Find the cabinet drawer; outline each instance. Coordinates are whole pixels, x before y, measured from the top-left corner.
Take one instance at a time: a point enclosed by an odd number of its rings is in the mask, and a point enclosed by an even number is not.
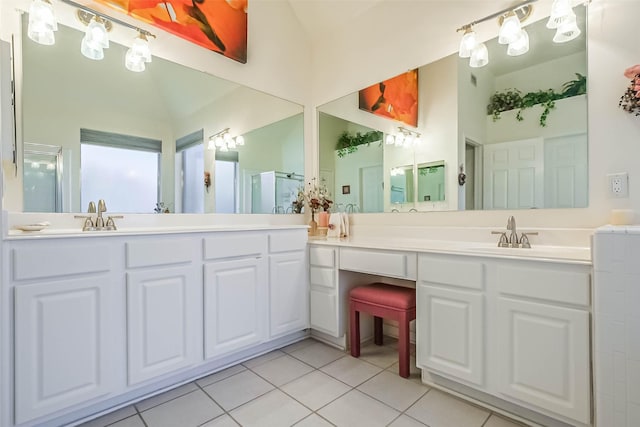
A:
[[[310,266],[310,282],[311,286],[319,286],[331,289],[336,289],[335,271],[333,269],[313,266]]]
[[[306,229],[302,229],[300,230],[291,230],[272,232],[269,235],[269,252],[273,253],[295,251],[301,251],[305,249],[308,238]]]
[[[390,251],[340,248],[340,269],[399,278],[414,280],[416,279],[416,253],[410,253]]]
[[[484,264],[473,260],[438,256],[420,255],[418,261],[418,275],[420,281],[474,289],[484,289]]]
[[[127,268],[131,268],[155,266],[163,266],[167,265],[189,263],[199,258],[197,251],[197,244],[195,239],[180,238],[182,239],[164,239],[152,238],[154,239],[126,242],[126,264]]]
[[[235,232],[233,233],[221,233],[209,236],[204,238],[204,259],[208,260],[246,256],[258,256],[266,253],[267,243],[267,233],[243,233]]]
[[[12,252],[13,264],[13,280],[25,280],[79,274],[86,274],[110,271],[111,267],[111,257],[109,246],[105,244],[97,244],[93,240],[91,244],[82,244],[50,245],[46,244],[42,245],[34,244],[28,247],[15,248]]]
[[[590,306],[590,273],[588,268],[583,269],[579,268],[571,270],[550,264],[536,268],[528,265],[515,265],[499,264],[497,268],[497,274],[498,290],[503,294],[535,298],[543,300],[586,306]]]
[[[336,249],[334,248],[314,247],[310,247],[309,251],[310,255],[310,265],[331,268],[335,267],[335,259]]]

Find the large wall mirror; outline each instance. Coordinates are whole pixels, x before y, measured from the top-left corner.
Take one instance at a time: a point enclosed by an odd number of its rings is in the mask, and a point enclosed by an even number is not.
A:
[[[362,212],[382,212],[499,209],[578,208],[587,207],[588,183],[587,157],[586,38],[586,7],[578,6],[574,9],[582,32],[578,38],[565,43],[552,43],[554,32],[545,27],[546,19],[531,23],[525,22],[530,41],[530,51],[522,56],[507,56],[505,45],[498,45],[497,38],[486,42],[491,62],[483,68],[470,68],[468,59],[462,59],[456,53],[419,68],[419,100],[417,129],[359,110],[357,91],[319,107],[319,141],[320,175],[330,187],[341,209],[352,204],[354,210]],[[523,96],[550,89],[561,95],[545,117],[542,106],[501,112],[497,118],[488,110],[492,95],[516,90]],[[421,142],[418,146],[404,147],[386,143],[386,135],[398,134],[400,126],[419,133]],[[337,149],[340,138],[345,134],[352,136],[379,135],[349,152]],[[343,188],[350,188],[350,194],[343,194]],[[462,172],[467,179],[458,179]]]
[[[19,142],[24,155],[23,191],[25,211],[77,212],[86,210],[89,200],[106,199],[109,211],[137,213],[163,212],[194,213],[268,213],[289,211],[304,176],[303,107],[299,105],[155,56],[144,72],[137,73],[127,70],[123,64],[128,47],[112,40],[101,61],[91,60],[81,55],[80,46],[85,26],[77,19],[75,7],[56,1],[55,6],[59,24],[54,46],[44,46],[34,42],[26,36],[28,15],[25,11],[19,19],[22,25],[21,49],[17,56],[22,65],[22,138]],[[227,128],[232,137],[243,136],[244,146],[216,147],[208,138]],[[2,13],[14,13],[23,2],[11,0],[2,2]]]

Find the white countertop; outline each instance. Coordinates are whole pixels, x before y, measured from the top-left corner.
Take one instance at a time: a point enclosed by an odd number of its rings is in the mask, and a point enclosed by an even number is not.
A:
[[[315,245],[325,245],[369,249],[451,254],[499,258],[516,259],[591,265],[591,247],[532,245],[532,248],[501,248],[495,243],[435,240],[431,239],[396,238],[356,237],[341,238],[311,237],[309,243]]]

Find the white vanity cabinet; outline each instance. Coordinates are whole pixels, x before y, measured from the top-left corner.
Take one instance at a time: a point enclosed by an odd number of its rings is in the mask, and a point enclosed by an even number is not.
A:
[[[117,340],[118,329],[122,324],[116,319],[124,317],[124,305],[118,303],[118,293],[123,284],[122,275],[113,269],[115,262],[114,244],[88,240],[73,240],[61,247],[57,241],[18,243],[11,246],[11,281],[14,288],[14,354],[15,422],[22,423],[62,409],[108,395],[116,389],[118,380],[119,358],[113,354],[124,353],[123,345]]]
[[[503,350],[497,353],[496,364],[502,368],[498,370],[497,392],[506,399],[539,407],[588,425],[591,419],[590,342],[590,271],[588,267],[543,263],[516,262],[512,263],[497,262],[492,275],[499,294],[497,300],[497,347]]]
[[[453,258],[441,255],[420,255],[418,259],[418,281],[416,289],[417,317],[417,362],[419,367],[436,371],[477,386],[485,387],[485,318],[486,317],[484,263],[465,257]]]
[[[298,331],[309,327],[309,289],[307,275],[306,249],[307,237],[304,230],[293,230],[289,231],[272,232],[269,235],[269,307],[270,327],[269,334],[270,338],[281,336],[291,332]]]
[[[184,237],[142,238],[126,242],[127,314],[127,332],[128,384],[133,385],[195,364],[202,360],[202,275],[198,261],[200,238]]]
[[[574,425],[589,425],[591,420],[590,341],[590,266],[533,260],[513,260],[455,255],[420,254],[418,260],[417,306],[417,363],[419,367],[467,386]]]
[[[204,341],[205,359],[216,358],[262,342],[266,339],[268,332],[268,292],[267,237],[266,233],[221,233],[205,237],[204,242]]]

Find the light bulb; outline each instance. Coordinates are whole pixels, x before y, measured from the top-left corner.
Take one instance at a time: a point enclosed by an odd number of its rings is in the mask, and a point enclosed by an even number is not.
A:
[[[476,33],[472,30],[470,26],[465,29],[465,32],[461,40],[459,50],[459,56],[462,58],[467,58],[471,56],[471,52],[476,45],[477,41]]]
[[[518,56],[526,53],[529,49],[529,38],[528,34],[525,29],[522,29],[519,38],[515,41],[509,44],[507,51],[507,55],[512,56]]]
[[[488,51],[486,46],[484,43],[480,43],[472,52],[469,65],[473,68],[479,68],[484,66],[488,64],[489,60],[488,55]]]
[[[504,19],[501,27],[499,31],[498,42],[501,44],[509,44],[513,42],[517,39],[519,35],[521,30],[521,26],[520,21],[516,15],[511,11]]]

